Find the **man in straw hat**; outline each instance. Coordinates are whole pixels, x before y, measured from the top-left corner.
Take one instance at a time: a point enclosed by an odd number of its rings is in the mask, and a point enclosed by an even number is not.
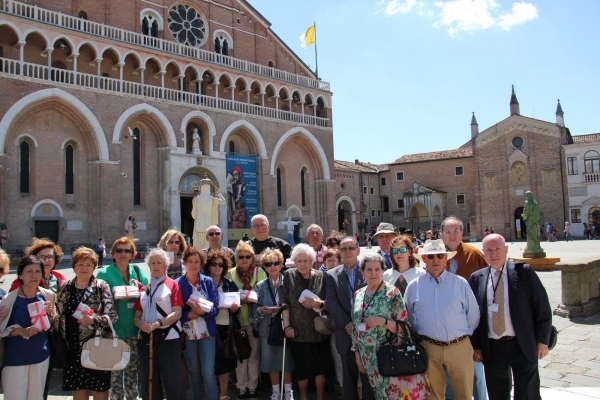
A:
[[[390,243],[393,238],[397,236],[391,223],[384,223],[380,223],[374,236],[377,240],[377,243],[380,249],[376,252],[383,257],[386,269],[391,269],[392,267],[391,254],[390,256],[391,248]]]
[[[431,399],[441,400],[445,399],[446,381],[446,369],[454,391],[456,400],[472,400],[474,368],[472,360],[473,348],[469,339],[479,322],[480,317],[479,308],[475,297],[468,283],[465,279],[445,271],[446,261],[455,256],[456,252],[447,251],[443,241],[439,240],[427,240],[416,256],[426,263],[427,274],[421,276],[411,282],[406,289],[405,300],[409,320],[412,326],[422,338],[429,357],[427,373],[432,387]]]

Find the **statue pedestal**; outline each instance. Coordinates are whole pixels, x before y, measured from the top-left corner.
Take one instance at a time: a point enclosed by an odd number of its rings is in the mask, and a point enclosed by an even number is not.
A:
[[[543,258],[538,257],[534,258],[526,257],[527,253],[523,253],[525,257],[510,257],[510,259],[517,263],[518,262],[522,262],[531,265],[535,271],[551,271],[560,269],[556,265],[561,259],[557,257],[545,257],[545,252]],[[535,254],[540,254],[539,252]]]
[[[203,155],[202,151],[199,149],[193,149],[193,154],[196,155]]]

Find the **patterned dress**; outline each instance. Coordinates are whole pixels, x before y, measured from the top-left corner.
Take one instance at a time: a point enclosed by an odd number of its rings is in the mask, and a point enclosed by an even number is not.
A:
[[[422,374],[406,377],[384,377],[379,374],[376,355],[380,345],[385,342],[387,329],[378,326],[359,333],[357,327],[360,323],[364,323],[364,319],[371,316],[378,316],[394,320],[406,321],[407,313],[400,291],[395,287],[384,282],[374,295],[366,294],[366,287],[359,290],[355,293],[353,320],[354,329],[353,334],[352,350],[359,352],[377,400],[386,399],[418,400],[426,399],[431,390],[426,374]]]

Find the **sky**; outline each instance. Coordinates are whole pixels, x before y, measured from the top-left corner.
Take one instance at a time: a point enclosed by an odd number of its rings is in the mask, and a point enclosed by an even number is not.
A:
[[[514,83],[522,115],[555,123],[557,99],[561,101],[566,125],[573,136],[600,132],[600,52],[598,47],[600,4],[598,0],[353,0],[248,0],[272,24],[271,29],[314,71],[315,62],[314,45],[302,51],[299,37],[315,21],[317,26],[318,66],[320,79],[330,82],[333,95],[334,155],[337,160],[353,161],[357,159],[379,164],[391,162],[403,155],[459,148],[470,139],[471,114],[475,112],[480,132],[508,117],[511,87]]]

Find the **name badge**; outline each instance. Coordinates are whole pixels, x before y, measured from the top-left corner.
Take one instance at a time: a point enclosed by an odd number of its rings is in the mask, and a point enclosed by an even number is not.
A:
[[[490,303],[492,304],[488,304],[488,311],[494,312],[498,312],[499,310],[499,305],[495,303]]]
[[[135,304],[136,303],[128,302],[127,304],[127,308],[129,309],[133,309]]]
[[[360,332],[366,332],[366,323],[361,323],[357,325],[357,330]]]

